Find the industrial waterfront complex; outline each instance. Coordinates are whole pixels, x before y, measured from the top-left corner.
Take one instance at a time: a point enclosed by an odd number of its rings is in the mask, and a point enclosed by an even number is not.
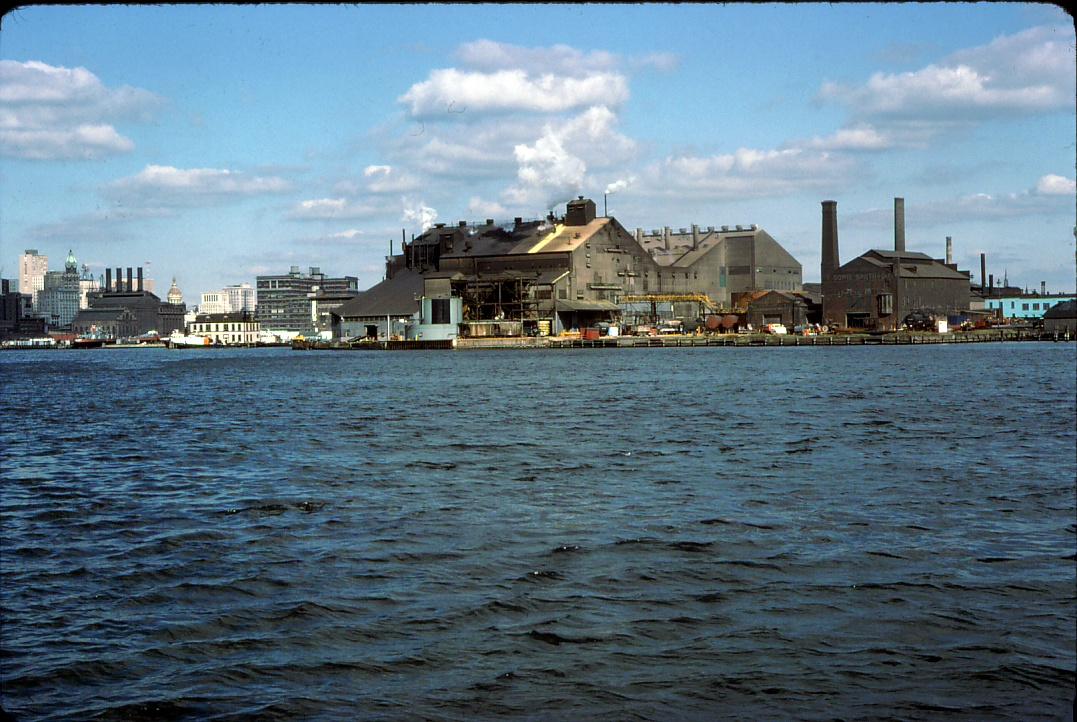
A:
[[[248,346],[289,343],[295,340],[341,346],[398,342],[451,342],[479,339],[597,339],[604,336],[757,333],[812,335],[856,332],[878,334],[906,329],[936,333],[1001,325],[1026,326],[1069,338],[1077,333],[1076,294],[1033,293],[995,281],[981,253],[979,283],[952,261],[952,238],[947,238],[944,259],[906,247],[904,198],[894,198],[893,247],[869,250],[842,264],[839,251],[837,201],[821,201],[821,284],[804,284],[801,264],[773,237],[758,225],[715,226],[628,230],[613,216],[599,216],[593,200],[580,196],[566,204],[564,214],[524,220],[438,223],[409,239],[402,231],[398,252],[386,255],[384,280],[361,292],[356,276],[330,277],[314,266],[305,273],[294,265],[287,274],[258,276],[255,285],[243,284],[203,294],[199,305],[188,310],[174,278],[164,301],[155,294],[142,266],[109,268],[96,280],[69,252],[63,272],[47,271],[47,259],[31,248],[22,256],[18,291],[3,279],[0,330],[5,346],[155,343],[178,346]]]

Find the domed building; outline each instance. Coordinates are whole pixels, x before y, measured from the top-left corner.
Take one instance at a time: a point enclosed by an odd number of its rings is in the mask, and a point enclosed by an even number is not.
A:
[[[38,292],[38,314],[44,318],[51,328],[67,328],[80,310],[81,291],[78,264],[70,249],[65,262],[65,270],[61,272],[48,271],[45,275],[43,289]]]
[[[171,285],[167,295],[167,303],[175,305],[179,305],[183,304],[183,296],[182,292],[177,285],[175,277],[173,277]]]

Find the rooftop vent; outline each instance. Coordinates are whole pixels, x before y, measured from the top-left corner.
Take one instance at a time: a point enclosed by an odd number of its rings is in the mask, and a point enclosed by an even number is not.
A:
[[[758,230],[758,228],[757,224],[752,223],[750,227],[752,231]]]
[[[742,231],[743,229],[742,225],[738,224],[734,228],[738,231]]]
[[[490,226],[494,224],[494,220],[491,218],[487,218],[485,221],[486,226]]]
[[[445,225],[445,223],[436,223],[435,226],[437,228],[443,228]]]
[[[465,220],[461,220],[459,221],[458,222],[458,226],[462,228],[467,226],[467,222]]]
[[[713,232],[715,231],[715,227],[713,226],[707,226],[707,232]]]
[[[687,232],[687,228],[682,227],[680,228],[679,229],[679,233],[682,234],[686,234]]]
[[[720,229],[724,232],[729,230],[729,226],[727,225],[722,225]]]

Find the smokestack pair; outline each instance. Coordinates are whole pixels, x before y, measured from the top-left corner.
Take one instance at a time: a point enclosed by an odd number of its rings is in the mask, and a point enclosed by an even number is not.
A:
[[[822,246],[821,277],[824,282],[840,265],[838,235],[836,201],[826,199],[822,204]],[[905,252],[905,231],[904,198],[894,198],[894,251],[900,253]]]

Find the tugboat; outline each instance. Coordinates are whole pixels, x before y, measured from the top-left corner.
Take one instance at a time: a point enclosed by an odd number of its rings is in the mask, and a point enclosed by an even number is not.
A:
[[[166,340],[170,348],[197,347],[209,347],[212,343],[209,337],[198,335],[186,335],[176,329]]]

